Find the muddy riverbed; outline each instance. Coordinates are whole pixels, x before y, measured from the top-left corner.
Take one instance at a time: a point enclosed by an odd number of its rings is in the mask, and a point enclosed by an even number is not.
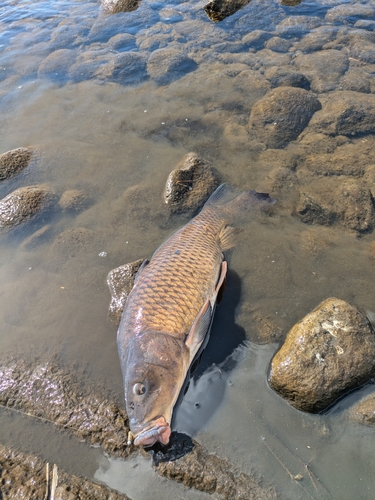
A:
[[[355,404],[375,392],[371,383],[344,398],[322,415],[309,415],[292,408],[270,389],[266,381],[270,360],[291,327],[327,297],[342,298],[374,319],[375,239],[375,83],[375,8],[370,1],[305,0],[290,7],[276,0],[244,2],[235,13],[216,23],[206,14],[204,2],[141,0],[125,12],[109,14],[97,2],[64,0],[59,2],[4,1],[0,8],[0,154],[20,147],[32,152],[10,175],[6,168],[0,171],[0,201],[18,189],[40,185],[49,194],[48,204],[13,228],[0,224],[0,293],[1,405],[0,409],[1,477],[14,481],[14,490],[0,486],[4,498],[14,498],[23,472],[9,464],[10,453],[27,467],[38,454],[37,478],[43,478],[46,461],[89,484],[96,482],[134,500],[152,498],[247,498],[243,491],[252,491],[256,498],[301,498],[370,499],[375,486],[374,428],[352,417]],[[108,320],[109,292],[105,279],[110,270],[128,262],[149,257],[165,238],[188,220],[189,214],[171,214],[162,199],[167,177],[188,152],[194,152],[214,167],[220,179],[238,187],[267,192],[277,200],[270,214],[249,218],[238,246],[228,252],[229,274],[226,292],[216,314],[209,343],[175,419],[174,429],[191,437],[196,447],[172,466],[153,466],[150,456],[121,446],[126,426],[121,373],[116,346],[116,326]],[[48,387],[49,397],[41,406],[37,394]],[[70,409],[70,414],[60,414],[59,404]],[[53,399],[61,389],[66,399]]]

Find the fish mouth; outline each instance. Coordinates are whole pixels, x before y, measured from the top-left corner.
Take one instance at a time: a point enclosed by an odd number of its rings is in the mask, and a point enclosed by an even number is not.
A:
[[[169,441],[171,430],[170,426],[167,422],[164,417],[161,417],[156,420],[152,422],[150,426],[143,430],[135,436],[134,443],[135,446],[141,445],[146,446],[151,446],[157,442],[159,442],[163,445],[167,445]]]

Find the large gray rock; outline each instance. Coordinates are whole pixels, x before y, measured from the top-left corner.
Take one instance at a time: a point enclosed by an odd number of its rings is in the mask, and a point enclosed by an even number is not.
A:
[[[49,208],[55,200],[55,195],[52,189],[46,185],[34,185],[20,188],[11,193],[0,201],[0,228],[10,228],[27,221],[31,219],[39,213]]]
[[[164,200],[171,212],[178,212],[187,211],[196,212],[219,185],[219,179],[217,173],[209,162],[200,157],[195,153],[188,153],[172,172],[168,176],[164,193]]]
[[[272,360],[269,376],[269,385],[292,405],[301,410],[314,413],[324,410],[347,392],[363,384],[375,375],[375,333],[367,318],[353,306],[342,300],[334,298],[329,298],[322,303],[293,327],[288,333],[284,343]]]
[[[314,131],[332,135],[339,135],[354,136],[373,133],[375,120],[375,95],[369,95],[358,92],[348,91],[337,91],[332,93],[324,104],[322,110],[313,117],[309,125]]]
[[[32,154],[32,150],[28,148],[18,148],[6,152],[0,155],[0,181],[13,177],[27,167],[30,161]]]
[[[159,85],[166,85],[180,78],[186,74],[194,70],[198,67],[196,63],[182,51],[172,48],[168,48],[164,49],[159,49],[154,51],[149,58],[147,65],[147,71],[150,77]]]
[[[269,148],[283,148],[291,141],[296,139],[308,124],[314,113],[321,108],[321,104],[314,95],[300,88],[286,87],[279,87],[269,92],[253,106],[250,116],[249,125],[249,130],[250,134],[254,134],[260,142],[264,143]]]

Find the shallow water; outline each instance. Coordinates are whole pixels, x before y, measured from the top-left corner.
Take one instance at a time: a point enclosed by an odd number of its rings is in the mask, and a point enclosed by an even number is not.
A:
[[[296,195],[292,189],[275,189],[272,173],[281,153],[277,151],[265,162],[261,146],[242,137],[252,107],[271,87],[268,71],[278,66],[295,72],[298,57],[332,49],[349,56],[347,72],[326,84],[324,75],[312,76],[318,98],[338,89],[355,90],[371,87],[375,61],[368,46],[366,54],[357,53],[356,37],[370,33],[375,24],[372,2],[363,0],[361,14],[337,14],[336,6],[356,4],[331,0],[304,1],[297,7],[284,7],[272,0],[266,3],[256,0],[222,22],[214,25],[205,15],[203,2],[161,2],[143,0],[136,11],[106,16],[96,2],[5,1],[0,8],[0,143],[2,152],[21,146],[37,146],[39,162],[15,177],[0,184],[0,199],[18,187],[46,182],[60,195],[67,189],[82,189],[89,199],[86,209],[76,214],[53,209],[34,222],[0,236],[0,352],[30,359],[57,354],[62,365],[80,364],[90,380],[107,386],[122,398],[122,380],[115,341],[117,329],[106,320],[109,296],[105,278],[111,269],[129,261],[150,256],[160,243],[187,219],[168,216],[161,197],[167,176],[187,151],[195,151],[214,164],[223,179],[236,186],[270,192],[279,200],[271,217],[257,217],[248,222],[243,241],[228,255],[230,271],[226,296],[217,311],[211,339],[196,375],[203,374],[195,389],[191,387],[175,421],[183,428],[183,412],[191,416],[188,431],[208,449],[246,471],[255,468],[267,484],[274,484],[285,498],[319,498],[328,494],[337,499],[372,498],[375,463],[371,453],[375,443],[373,430],[347,422],[345,410],[358,393],[342,401],[324,416],[309,416],[292,409],[271,391],[266,384],[267,367],[278,344],[257,345],[282,338],[294,323],[329,295],[345,299],[366,311],[375,311],[374,291],[375,267],[369,251],[374,233],[358,235],[341,227],[307,226],[292,215]],[[147,75],[143,62],[158,48],[178,49],[195,62],[195,69],[162,86]],[[85,451],[69,453],[69,444],[56,446],[55,461],[73,464],[80,473],[94,476],[137,499],[146,498],[146,492],[120,482],[124,470],[116,463],[80,468]],[[136,478],[147,477],[147,484],[160,498],[174,494],[176,486],[152,476],[148,465],[141,465],[132,472]],[[78,242],[56,243],[56,237],[65,230],[82,227],[93,232]],[[28,452],[35,448],[27,424],[20,418],[13,443],[29,442]],[[28,237],[48,223],[52,227],[35,247],[24,245]],[[245,340],[252,341],[245,355],[232,364],[225,359]],[[134,66],[129,59],[121,64],[130,69],[124,75],[116,65],[124,53],[142,56]],[[355,148],[373,144],[373,134],[348,139]],[[214,393],[209,402],[199,394],[199,384]],[[318,136],[313,155],[327,152]],[[256,30],[267,33],[250,43],[246,37]],[[212,364],[229,367],[223,380]],[[296,140],[288,150],[303,156]],[[305,475],[301,482],[292,481],[288,473]],[[3,417],[2,432],[15,424]],[[192,492],[189,498],[206,498],[205,494]],[[375,163],[369,146],[368,165]],[[100,459],[90,454],[90,465]],[[305,473],[307,462],[314,476]]]

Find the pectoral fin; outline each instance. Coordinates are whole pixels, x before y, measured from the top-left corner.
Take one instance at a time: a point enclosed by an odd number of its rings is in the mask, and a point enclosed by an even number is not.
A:
[[[211,324],[213,313],[213,309],[211,303],[208,298],[201,310],[198,314],[195,320],[187,337],[185,342],[190,352],[190,362],[192,361],[202,344],[205,338],[209,331]]]
[[[227,265],[226,261],[223,261],[221,267],[219,278],[215,288],[215,292],[213,296],[207,299],[207,300],[198,314],[192,325],[191,329],[187,337],[185,342],[190,352],[190,362],[191,362],[206,338],[209,332],[211,325],[217,297],[218,293],[224,285],[227,271]]]
[[[215,289],[216,299],[216,303],[219,304],[222,300],[226,286],[227,263],[225,260],[222,262],[220,275]]]
[[[149,259],[145,259],[142,263],[138,269],[134,279],[134,284],[135,284],[140,275],[144,269],[149,263],[150,262]]]

